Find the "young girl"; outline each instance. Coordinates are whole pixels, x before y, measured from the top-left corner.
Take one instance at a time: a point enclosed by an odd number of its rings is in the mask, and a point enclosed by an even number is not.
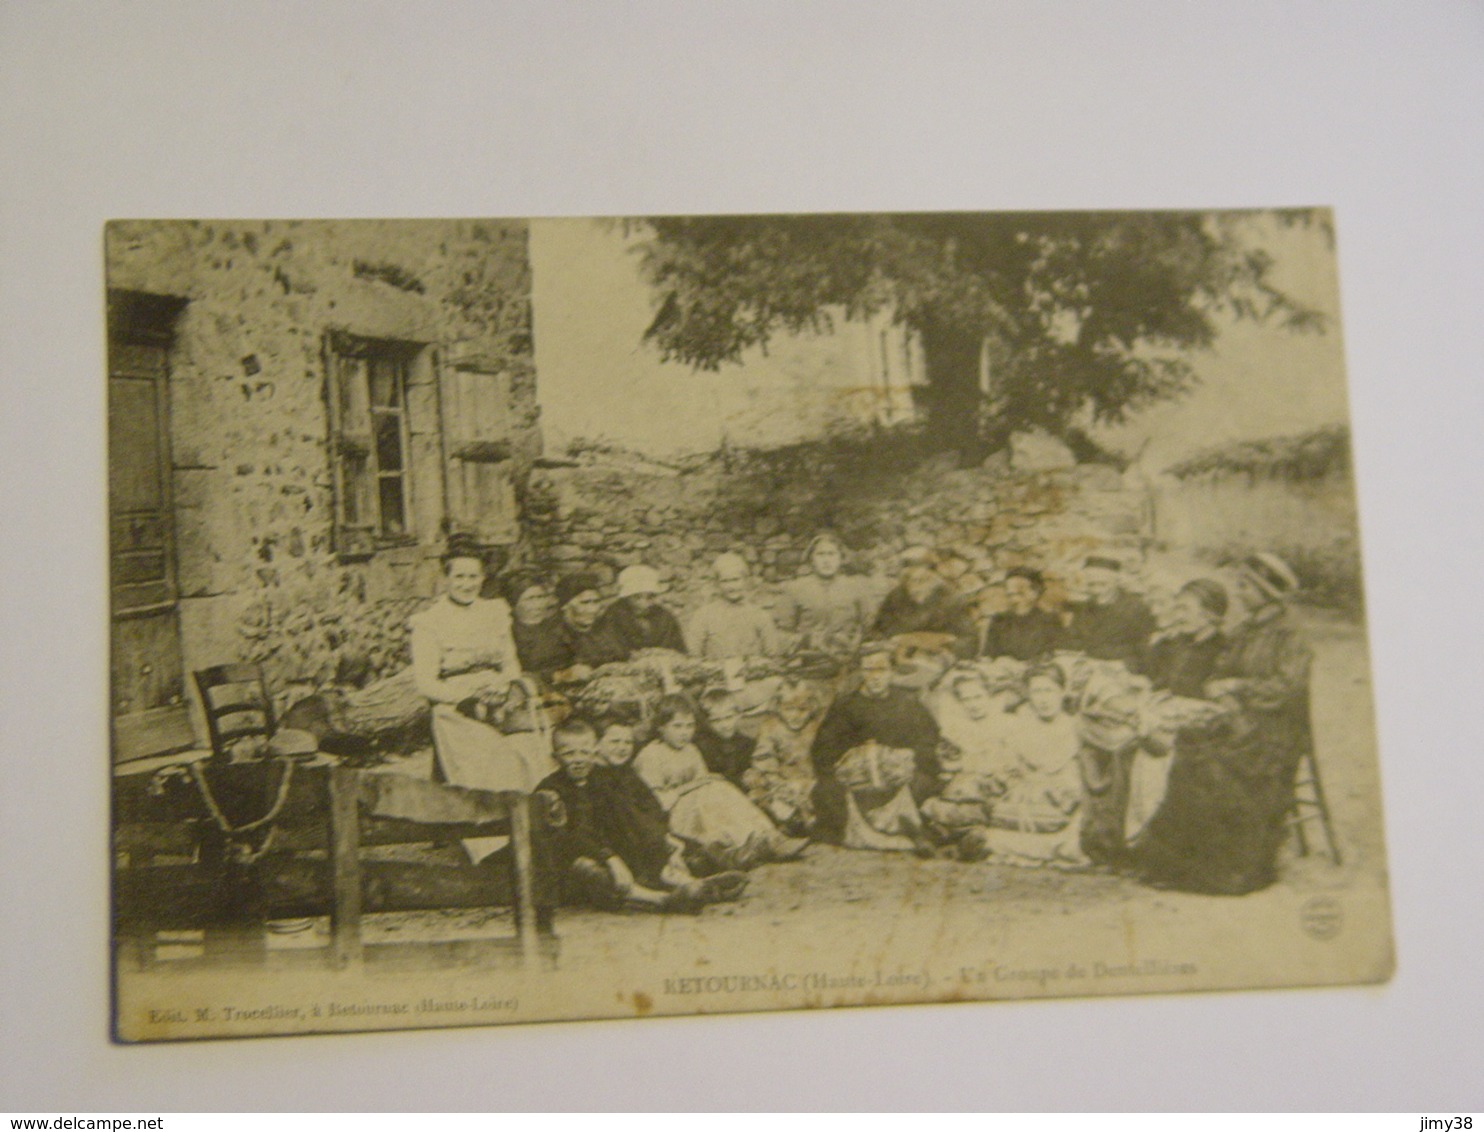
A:
[[[1065,679],[1060,669],[1050,664],[1027,672],[1027,701],[1011,715],[1004,740],[1006,792],[995,801],[988,833],[988,849],[1005,863],[1062,866],[1085,863],[1086,859],[1079,846],[1083,786],[1077,754],[1080,744],[1075,720],[1065,712]]]
[[[761,863],[795,859],[807,844],[806,838],[786,839],[761,810],[751,803],[730,781],[709,771],[693,740],[696,729],[696,710],[685,696],[669,695],[660,700],[655,717],[659,737],[643,748],[634,760],[634,769],[653,792],[668,815],[672,833],[702,850],[714,865],[725,868],[749,868]]]
[[[1016,725],[977,669],[966,667],[950,673],[936,700],[937,716],[948,751],[943,753],[943,768],[950,776],[940,794],[921,803],[921,815],[932,823],[936,836],[956,845],[960,859],[979,860],[989,853],[987,829],[996,800],[1004,795],[1007,783],[1019,769],[1017,756],[1007,751],[1006,736]]]
[[[723,688],[710,688],[701,697],[701,722],[694,739],[708,768],[739,786],[744,786],[744,777],[752,764],[757,740],[738,730],[742,720],[742,708],[735,694]]]

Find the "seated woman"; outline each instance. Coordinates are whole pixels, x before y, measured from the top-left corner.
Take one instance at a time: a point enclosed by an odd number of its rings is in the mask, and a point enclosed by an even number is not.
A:
[[[750,767],[744,774],[743,783],[750,798],[786,832],[795,835],[806,835],[815,823],[811,795],[815,780],[810,754],[822,716],[820,696],[810,684],[804,681],[789,680],[779,686],[772,711],[765,715],[760,725]]]
[[[523,735],[507,735],[466,709],[472,704],[496,708],[522,673],[513,641],[510,609],[502,599],[483,599],[478,596],[486,575],[482,551],[472,540],[454,537],[442,557],[446,594],[409,619],[413,678],[418,691],[432,703],[432,726],[437,765],[448,782],[485,789],[529,791],[551,768],[549,753]]]
[[[570,642],[565,637],[562,618],[554,593],[543,580],[533,574],[523,573],[509,577],[503,589],[513,614],[512,635],[522,671],[548,681],[554,672],[569,667],[574,661]]]
[[[629,659],[635,652],[652,648],[663,648],[683,653],[688,651],[678,619],[658,601],[663,589],[659,573],[652,568],[641,564],[626,567],[618,574],[618,597],[603,613],[596,624],[595,631],[606,636],[622,655],[613,659]]]
[[[921,650],[947,649],[961,659],[972,656],[978,644],[977,631],[971,621],[966,604],[934,569],[932,557],[927,551],[919,550],[904,565],[898,585],[886,595],[873,624],[872,636],[883,638],[907,638]]]
[[[692,655],[706,660],[721,661],[778,655],[784,648],[782,637],[769,612],[749,598],[751,572],[746,559],[736,552],[724,552],[715,558],[711,567],[718,597],[695,610],[686,629],[686,641]]]
[[[1086,558],[1081,574],[1085,599],[1069,605],[1070,622],[1058,647],[1078,651],[1098,660],[1117,660],[1132,668],[1139,663],[1156,628],[1156,622],[1145,601],[1125,588],[1125,577],[1122,560],[1107,555],[1095,554]]]
[[[582,717],[568,717],[553,732],[553,754],[560,769],[543,780],[539,788],[560,798],[562,818],[552,831],[552,850],[566,901],[611,909],[627,906],[642,910],[696,912],[706,903],[737,899],[746,887],[746,877],[739,873],[721,873],[700,882],[690,875],[672,852],[665,816],[654,797],[628,766],[603,766],[599,761],[596,730]]]
[[[806,839],[785,837],[762,812],[728,780],[709,771],[693,740],[696,729],[696,710],[683,695],[667,695],[660,700],[654,715],[659,737],[643,748],[634,760],[634,769],[653,792],[669,818],[670,831],[700,851],[715,866],[724,869],[744,869],[772,861],[794,860],[808,844]]]
[[[512,682],[522,675],[511,633],[511,614],[504,600],[478,597],[486,577],[482,551],[472,540],[454,536],[442,558],[447,593],[409,619],[413,678],[418,692],[432,703],[432,729],[437,771],[450,783],[488,790],[530,792],[552,767],[550,752],[536,733],[507,734],[478,716],[489,717],[509,695]],[[480,860],[504,844],[502,837],[466,840],[465,847],[473,859]]]
[[[810,753],[816,780],[811,796],[816,814],[815,835],[822,840],[857,848],[932,850],[925,842],[918,805],[941,790],[942,778],[937,753],[939,734],[936,723],[912,692],[894,686],[890,643],[876,642],[863,645],[860,660],[861,688],[838,698],[824,715]]]
[[[559,623],[552,627],[552,651],[561,664],[549,678],[556,684],[579,683],[589,678],[595,669],[605,664],[626,659],[629,652],[600,624],[603,607],[599,578],[595,574],[584,571],[562,577],[555,586],[555,595],[560,612]]]
[[[1017,565],[1007,571],[1004,586],[1006,609],[991,615],[986,626],[980,654],[987,658],[1010,657],[1027,663],[1045,659],[1061,646],[1064,633],[1060,618],[1039,605],[1045,591],[1045,579],[1039,570]]]
[[[986,839],[987,847],[994,858],[1012,864],[1069,866],[1087,863],[1079,844],[1082,783],[1078,755],[1080,743],[1075,720],[1065,712],[1065,678],[1057,666],[1034,667],[1027,675],[1025,703],[1010,715],[1004,738],[1005,791],[994,803]]]
[[[846,557],[845,546],[832,534],[820,533],[808,545],[804,553],[805,571],[783,586],[775,612],[781,629],[792,636],[797,649],[841,656],[852,655],[860,644],[875,607],[875,587],[867,578],[841,573]]]
[[[1204,687],[1226,642],[1221,630],[1228,606],[1226,590],[1219,582],[1202,578],[1185,583],[1174,596],[1171,625],[1154,637],[1136,669],[1147,678],[1155,691],[1198,700],[1204,696]],[[1139,836],[1164,799],[1172,762],[1167,739],[1163,741],[1147,740],[1132,754],[1125,825],[1125,839],[1131,842]]]
[[[1246,615],[1213,667],[1203,695],[1217,706],[1210,721],[1180,731],[1164,800],[1133,849],[1133,863],[1146,883],[1188,891],[1236,896],[1261,889],[1276,879],[1276,856],[1287,833],[1286,820],[1293,802],[1295,774],[1300,761],[1313,750],[1308,695],[1312,653],[1287,615],[1286,600],[1299,584],[1290,567],[1274,554],[1262,553],[1246,558],[1237,570],[1235,595]]]
[[[1177,591],[1173,604],[1174,618],[1168,629],[1154,636],[1137,670],[1149,678],[1152,686],[1184,697],[1202,698],[1204,687],[1225,644],[1221,629],[1228,607],[1226,588],[1214,580],[1201,578],[1188,582]]]

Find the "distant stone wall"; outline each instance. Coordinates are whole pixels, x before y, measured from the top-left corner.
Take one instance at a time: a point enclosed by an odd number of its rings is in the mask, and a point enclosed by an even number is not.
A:
[[[144,222],[110,223],[107,232],[108,287],[185,299],[169,355],[170,432],[182,641],[187,670],[234,660],[262,661],[274,686],[328,680],[344,657],[359,658],[381,673],[406,662],[406,614],[437,589],[437,552],[444,537],[444,453],[439,430],[438,383],[441,368],[475,353],[507,381],[510,457],[520,476],[540,452],[530,309],[530,274],[525,223],[464,221]],[[416,344],[422,349],[408,385],[411,538],[350,561],[333,546],[335,503],[327,414],[325,337],[333,332]]]
[[[883,592],[896,577],[901,553],[912,545],[954,551],[985,581],[995,582],[1010,565],[1029,564],[1045,569],[1053,580],[1052,601],[1064,596],[1084,555],[1095,548],[1137,559],[1148,540],[1148,493],[1125,484],[1118,470],[1105,466],[1076,466],[1023,474],[1004,466],[963,470],[933,459],[908,472],[888,466],[859,468],[848,462],[833,466],[825,452],[802,450],[783,460],[767,453],[724,453],[681,470],[616,459],[534,471],[525,508],[531,563],[555,576],[596,565],[607,576],[626,565],[645,561],[670,579],[669,603],[683,615],[711,597],[707,569],[717,553],[736,549],[752,564],[766,605],[779,584],[799,574],[806,545],[819,530],[834,529],[853,551],[850,569],[878,578]]]

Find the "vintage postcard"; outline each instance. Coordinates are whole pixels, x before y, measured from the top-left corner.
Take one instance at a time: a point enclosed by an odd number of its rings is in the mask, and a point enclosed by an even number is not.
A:
[[[1393,955],[1331,216],[1321,209],[1216,212],[931,213],[551,219],[117,221],[106,226],[111,606],[114,1032],[137,1041],[824,1007],[1377,983],[1391,976]]]

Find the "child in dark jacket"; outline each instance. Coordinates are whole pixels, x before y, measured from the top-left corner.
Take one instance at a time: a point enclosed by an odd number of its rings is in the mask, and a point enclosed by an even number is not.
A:
[[[701,721],[694,740],[709,770],[726,778],[740,787],[743,783],[743,776],[751,766],[756,740],[737,730],[743,714],[735,695],[722,688],[711,688],[701,696]]]
[[[738,899],[747,884],[741,873],[724,873],[696,881],[674,860],[665,815],[653,795],[629,766],[599,765],[597,732],[590,722],[576,716],[561,723],[553,734],[553,754],[560,768],[537,787],[560,798],[566,820],[553,831],[554,853],[567,901],[615,910],[626,906],[642,910],[696,912],[707,903]]]

